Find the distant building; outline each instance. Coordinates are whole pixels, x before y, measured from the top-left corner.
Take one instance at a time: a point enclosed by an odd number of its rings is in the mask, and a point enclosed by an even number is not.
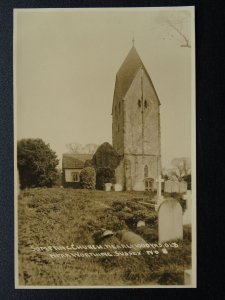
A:
[[[116,75],[115,87],[113,100],[112,113],[112,140],[114,149],[123,157],[120,164],[116,170],[116,182],[122,184],[125,190],[149,190],[154,189],[156,178],[161,174],[161,152],[160,113],[160,102],[150,77],[134,46],[133,46],[127,56]]]
[[[79,188],[81,187],[80,182],[80,173],[84,166],[86,160],[91,160],[93,155],[91,154],[63,154],[62,161],[62,183],[63,187],[72,188]]]

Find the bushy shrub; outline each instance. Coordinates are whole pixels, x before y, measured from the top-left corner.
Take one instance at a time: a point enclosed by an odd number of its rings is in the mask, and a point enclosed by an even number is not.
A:
[[[161,272],[159,272],[159,278],[158,283],[162,285],[172,285],[176,284],[178,285],[182,285],[184,281],[183,268],[178,265],[172,264],[171,264],[167,266],[164,266],[160,268]]]
[[[94,168],[92,167],[86,167],[81,171],[80,175],[81,187],[85,189],[95,189],[96,181],[96,173]]]
[[[106,189],[105,188],[105,183],[115,183],[115,170],[112,169],[108,167],[99,167],[101,168],[97,168],[96,177],[96,188],[102,190]]]
[[[59,161],[55,152],[51,150],[50,145],[45,143],[42,139],[23,139],[17,142],[17,161],[19,173],[20,183],[21,188],[38,187],[51,187],[55,184],[59,177],[59,173],[57,167]]]
[[[114,169],[118,166],[120,161],[120,157],[118,153],[115,150],[109,143],[106,142],[99,146],[92,159],[93,165],[97,168],[107,168]]]
[[[84,164],[84,167],[93,167],[93,163],[92,160],[86,160]]]

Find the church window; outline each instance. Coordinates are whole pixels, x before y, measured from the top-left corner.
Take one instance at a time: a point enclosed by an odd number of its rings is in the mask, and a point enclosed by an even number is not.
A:
[[[148,167],[149,166],[145,165],[144,170],[144,177],[147,178],[148,176]]]
[[[146,99],[144,102],[145,109],[146,107],[147,109],[148,104]]]
[[[138,102],[138,106],[141,107],[141,100],[139,98]]]

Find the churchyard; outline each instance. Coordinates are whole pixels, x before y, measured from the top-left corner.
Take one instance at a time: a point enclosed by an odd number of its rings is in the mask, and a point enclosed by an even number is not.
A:
[[[149,285],[185,285],[185,271],[191,269],[191,239],[190,204],[190,194],[166,193],[158,195],[152,192],[139,192],[135,191],[125,192],[72,189],[57,188],[39,188],[22,190],[18,198],[18,251],[19,285],[87,286],[103,285],[112,286]],[[161,204],[156,205],[157,197],[160,197]],[[184,225],[181,218],[185,219]],[[137,245],[131,248],[133,244]]]

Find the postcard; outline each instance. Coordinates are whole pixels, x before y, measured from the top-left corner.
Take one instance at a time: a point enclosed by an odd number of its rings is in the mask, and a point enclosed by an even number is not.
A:
[[[45,288],[168,288],[172,287],[181,288],[196,287],[196,175],[195,118],[195,28],[194,7],[124,8],[14,9],[13,69],[14,77],[14,123],[15,163],[14,167],[15,189],[15,287],[20,289]]]

